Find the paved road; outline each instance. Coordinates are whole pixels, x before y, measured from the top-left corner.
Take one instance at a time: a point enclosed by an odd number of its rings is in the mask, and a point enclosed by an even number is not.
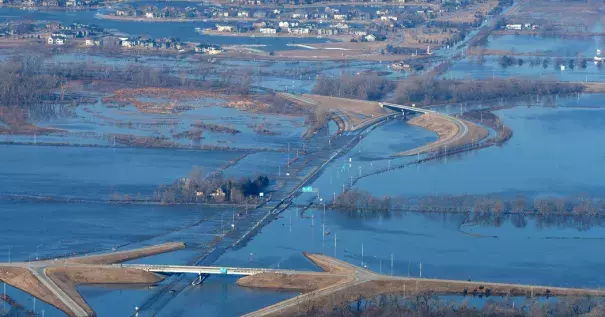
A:
[[[432,143],[409,150],[402,153],[399,155],[405,156],[414,155],[426,152],[446,146],[450,144],[455,144],[464,138],[468,132],[468,127],[464,121],[449,115],[426,109],[394,104],[384,104],[387,108],[405,110],[438,116],[455,124],[457,128],[456,134],[450,137],[445,138],[441,138]]]
[[[0,263],[0,266],[14,267],[23,268],[29,270],[40,282],[46,288],[55,296],[71,311],[73,316],[82,317],[87,317],[90,315],[50,279],[46,274],[46,268],[52,266],[54,262],[41,261],[37,262],[22,262]]]

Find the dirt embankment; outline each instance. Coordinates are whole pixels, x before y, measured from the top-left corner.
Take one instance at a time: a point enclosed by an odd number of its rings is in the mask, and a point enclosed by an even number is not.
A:
[[[28,269],[13,267],[0,267],[0,280],[10,285],[30,294],[47,303],[58,308],[70,316],[71,312],[67,306],[66,306],[41,283]]]
[[[415,125],[437,133],[440,140],[445,140],[449,139],[453,137],[458,133],[459,129],[455,123],[441,115],[429,114],[425,114],[420,116],[415,117],[409,120],[409,124]]]
[[[185,248],[185,244],[181,242],[172,242],[174,243],[169,243],[131,250],[117,252],[106,254],[87,256],[68,259],[68,262],[83,264],[112,264],[119,263],[145,257],[173,251]]]
[[[476,124],[441,114],[435,113],[428,113],[412,119],[408,123],[430,130],[438,134],[439,139],[433,143],[403,152],[397,154],[397,156],[406,156],[435,151],[439,151],[446,147],[452,150],[459,147],[464,146],[478,142],[490,135],[488,130]]]
[[[349,121],[352,126],[348,129],[354,129],[354,127],[359,125],[372,118],[386,114],[386,111],[382,108],[378,102],[352,99],[308,94],[304,94],[300,100],[295,100],[286,96],[289,100],[293,101],[302,106],[309,106],[309,104],[322,108],[325,111],[335,111],[345,116],[345,120]]]
[[[259,288],[264,288],[301,291],[306,292],[328,287],[347,279],[347,277],[328,274],[290,274],[268,273],[262,273],[245,277],[238,280],[237,283],[239,286]]]
[[[140,270],[135,269],[113,268],[89,267],[84,266],[82,267],[54,267],[46,270],[46,275],[72,299],[91,316],[95,316],[95,313],[78,291],[76,286],[80,284],[151,284],[159,282],[163,279],[155,274]]]
[[[584,87],[584,92],[589,93],[601,93],[605,92],[605,83],[601,82],[583,82],[585,83],[581,83]]]
[[[354,270],[355,270],[355,266],[320,254],[310,253],[304,253],[305,258],[306,256],[310,260],[316,265],[326,272],[334,273],[339,274],[353,274]]]

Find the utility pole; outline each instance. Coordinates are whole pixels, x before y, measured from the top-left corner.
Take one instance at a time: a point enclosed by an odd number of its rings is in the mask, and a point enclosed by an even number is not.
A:
[[[364,245],[362,240],[361,249],[361,264],[362,268],[364,265],[364,260],[363,262],[364,256]]]
[[[325,241],[325,224],[326,223],[322,224],[322,246]]]
[[[334,255],[336,258],[337,243],[337,237],[335,233],[334,238]]]

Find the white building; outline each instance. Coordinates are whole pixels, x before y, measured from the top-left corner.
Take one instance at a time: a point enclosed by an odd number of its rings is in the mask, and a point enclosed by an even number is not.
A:
[[[289,30],[291,31],[290,32],[294,34],[308,34],[310,33],[310,29],[308,28],[294,28]]]
[[[152,12],[146,12],[145,15],[146,18],[154,18],[154,13]]]
[[[507,24],[506,27],[507,30],[522,30],[522,24]]]
[[[222,32],[233,32],[234,27],[233,26],[225,25],[218,25],[218,24],[216,25],[217,31]]]
[[[276,34],[277,32],[278,31],[274,28],[260,28],[260,33],[265,34]]]

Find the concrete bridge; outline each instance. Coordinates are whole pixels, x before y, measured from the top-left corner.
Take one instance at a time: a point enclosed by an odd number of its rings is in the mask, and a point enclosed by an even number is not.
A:
[[[389,103],[379,103],[380,107],[389,109],[395,111],[400,112],[403,114],[404,120],[407,116],[407,114],[419,114],[436,113],[435,111],[422,108],[420,108],[413,106],[408,106]]]
[[[136,269],[154,273],[175,274],[184,274],[182,273],[205,275],[225,275],[248,276],[262,273],[289,274],[300,273],[299,271],[262,268],[250,268],[228,267],[200,266],[190,266],[168,265],[158,265],[136,264],[115,264],[112,266],[119,268],[123,268]]]

